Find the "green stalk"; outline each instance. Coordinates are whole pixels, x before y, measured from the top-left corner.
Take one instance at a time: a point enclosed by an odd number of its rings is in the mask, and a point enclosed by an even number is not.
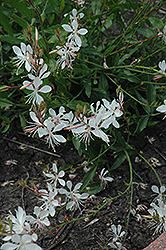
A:
[[[44,30],[43,23],[39,10],[35,7],[31,0],[28,0],[29,2],[35,10],[37,14],[39,17],[40,22],[41,26],[41,30],[43,39],[46,46],[46,52],[49,53],[49,51],[48,44],[46,39]]]
[[[121,88],[123,92],[129,96],[131,98],[137,102],[144,106],[147,106],[145,105],[147,104],[143,103],[130,94],[125,90],[122,88]],[[120,87],[120,85],[118,85],[112,78],[111,79],[107,73],[104,74],[118,87]]]
[[[148,164],[155,174],[159,182],[160,186],[162,186],[162,183],[159,177],[159,176],[154,168],[140,153],[138,153],[138,156],[141,158]]]

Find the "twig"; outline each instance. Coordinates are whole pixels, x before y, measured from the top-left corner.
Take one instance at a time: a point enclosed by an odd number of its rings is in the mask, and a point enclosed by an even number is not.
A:
[[[48,250],[50,250],[54,248],[61,243],[62,243],[69,233],[74,224],[74,222],[68,225],[68,224],[67,224],[63,226],[61,230],[60,230],[55,238],[56,239],[60,237],[59,241],[56,242],[47,249]],[[75,210],[72,216],[73,217],[76,211]],[[64,233],[62,236],[63,231]],[[79,218],[79,215],[78,216]],[[68,229],[67,227],[68,226]]]
[[[23,199],[24,195],[24,187],[22,188],[22,192],[21,196],[23,209],[25,210],[24,197]],[[27,171],[27,178],[25,179],[26,181],[29,177],[29,173]]]
[[[29,147],[30,148],[44,153],[58,157],[62,157],[59,155],[55,154],[48,151],[43,150],[35,147],[33,146],[28,145],[24,143],[19,142],[11,139],[7,138],[4,137],[3,139],[7,140],[14,143],[25,146],[25,147]]]
[[[154,149],[166,162],[166,157],[162,154],[155,148]]]

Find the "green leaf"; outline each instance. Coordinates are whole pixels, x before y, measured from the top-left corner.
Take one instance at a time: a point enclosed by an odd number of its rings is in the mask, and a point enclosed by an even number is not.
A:
[[[147,125],[149,118],[148,114],[147,116],[141,117],[138,122],[137,125],[136,129],[134,133],[139,133],[143,131],[143,129],[145,129]]]
[[[129,52],[131,53],[126,54],[119,60],[118,65],[119,65],[125,60],[129,58],[130,58],[130,56],[138,50],[138,48],[143,44],[141,43],[137,45],[136,46],[136,47]]]
[[[96,49],[92,48],[85,48],[84,50],[83,48],[83,53],[86,54],[94,55],[99,57],[103,58],[103,54]]]
[[[155,28],[162,29],[164,25],[162,21],[160,21],[162,20],[156,17],[148,17],[148,19],[153,26]]]
[[[11,123],[7,124],[3,131],[0,133],[4,133],[7,132],[8,128],[9,130],[10,124]]]
[[[72,141],[74,146],[78,152],[79,156],[81,156],[83,152],[82,152],[80,140],[75,138],[74,136],[72,139]]]
[[[58,1],[56,0],[49,0],[49,2],[51,6],[55,12],[55,13],[59,14],[59,10]]]
[[[21,42],[22,41],[13,36],[5,35],[0,35],[0,41],[2,41],[13,45],[14,44],[20,44]]]
[[[87,193],[90,195],[94,194],[94,195],[101,192],[102,190],[102,186],[101,188],[100,182],[92,182],[94,183],[90,183],[88,186],[91,188],[89,189],[88,189]]]
[[[148,101],[144,98],[141,96],[139,92],[135,90],[137,97],[141,102],[147,105],[148,103]],[[142,105],[144,106],[142,106],[144,109],[148,114],[152,112],[151,111],[150,107]]]
[[[4,14],[1,7],[0,8],[0,22],[4,29],[8,34],[8,35],[13,36],[13,32],[10,24],[9,21],[8,17]]]
[[[150,29],[146,28],[148,29],[139,28],[137,31],[144,36],[148,38],[151,37],[153,37],[155,35],[154,32],[153,33]]]
[[[106,49],[104,54],[107,56],[118,46],[116,45],[112,45],[112,44]]]
[[[147,100],[149,104],[151,104],[155,102],[156,102],[156,90],[154,86],[155,85],[149,84],[148,83],[147,90]]]
[[[28,22],[24,19],[15,14],[12,15],[12,16],[15,21],[24,29],[27,29],[28,25]]]
[[[125,77],[128,81],[133,82],[137,84],[141,83],[140,82],[140,79],[134,75],[129,75],[131,76],[127,76]]]
[[[119,157],[117,159],[109,170],[111,170],[111,171],[119,167],[126,159],[126,153],[124,151],[120,151],[115,154],[116,155]],[[134,149],[128,148],[130,149],[126,149],[128,154],[131,155],[139,153]]]
[[[109,170],[113,170],[119,167],[125,160],[126,159],[126,155],[124,151],[121,151],[119,154],[118,152],[119,156],[116,161]]]
[[[74,74],[81,75],[89,75],[91,73],[91,69],[90,69],[84,64],[75,64],[73,68],[74,68]]]
[[[111,27],[113,23],[114,13],[113,13],[109,16],[108,17],[105,22],[104,24],[104,28],[103,26],[102,31],[104,31],[106,27],[106,29],[107,29]]]
[[[104,89],[106,91],[107,91],[109,87],[108,82],[106,76],[102,73],[101,73],[99,81],[99,88]]]
[[[120,145],[122,149],[124,149],[128,148],[128,146],[124,138],[120,132],[120,131],[116,129],[112,132],[116,139],[118,144],[119,144],[119,147]]]
[[[92,179],[94,176],[96,172],[97,166],[96,167],[92,167],[85,175],[82,182],[83,186],[82,184],[81,189],[82,191],[88,184]]]
[[[60,7],[60,12],[62,12],[65,6],[65,0],[61,0]]]
[[[7,107],[15,105],[13,104],[15,103],[13,103],[7,99],[3,98],[0,98],[0,107]]]
[[[27,8],[27,6],[23,1],[19,0],[10,0],[11,7],[17,8],[16,9],[25,19],[25,17],[30,21],[31,21],[31,17],[32,18],[30,10]]]
[[[26,120],[23,114],[19,114],[19,116],[21,124],[22,129],[24,130],[26,126]]]

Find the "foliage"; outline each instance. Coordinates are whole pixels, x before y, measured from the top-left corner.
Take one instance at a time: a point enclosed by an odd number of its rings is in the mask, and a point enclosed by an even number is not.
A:
[[[0,106],[1,132],[4,133],[9,129],[11,122],[18,116],[24,130],[30,115],[36,127],[26,128],[26,131],[35,130],[40,137],[47,136],[47,140],[54,149],[53,142],[67,142],[63,135],[55,135],[57,131],[64,129],[72,131],[74,138],[68,132],[68,139],[71,139],[75,147],[80,155],[85,154],[88,160],[89,165],[94,164],[85,175],[82,184],[82,190],[89,186],[89,194],[100,192],[106,185],[102,182],[92,182],[98,166],[106,160],[105,156],[108,152],[117,159],[110,167],[107,161],[108,170],[117,169],[131,154],[137,154],[137,151],[130,146],[130,139],[133,135],[139,137],[139,140],[143,140],[144,132],[147,127],[156,124],[158,121],[156,117],[160,112],[165,113],[165,105],[161,105],[166,96],[165,91],[166,66],[165,62],[166,42],[166,17],[159,14],[159,10],[165,5],[162,1],[145,0],[141,1],[109,0],[100,1],[96,0],[91,1],[47,0],[28,0],[24,1],[12,0],[4,0],[0,7],[0,52],[1,56],[0,69]],[[32,104],[27,103],[26,95],[28,95]],[[25,81],[21,80],[28,75],[29,79]],[[22,66],[25,61],[26,74]],[[95,141],[89,142],[94,135]],[[36,94],[35,96],[31,94],[32,89]],[[55,123],[55,116],[60,118]],[[37,92],[41,86],[40,91],[41,97]],[[14,62],[17,69],[12,66]],[[96,102],[96,108],[92,107]]]

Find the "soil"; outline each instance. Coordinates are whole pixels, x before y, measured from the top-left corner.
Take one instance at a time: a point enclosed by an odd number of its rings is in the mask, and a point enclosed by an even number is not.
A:
[[[135,155],[132,156],[133,176],[133,192],[132,209],[136,209],[140,205],[144,205],[145,211],[137,211],[137,217],[132,215],[129,211],[131,199],[130,191],[113,201],[102,209],[94,216],[81,220],[78,222],[70,223],[63,227],[57,232],[46,233],[39,238],[38,244],[45,250],[92,250],[108,249],[106,247],[113,237],[110,229],[112,224],[116,225],[121,224],[123,229],[127,231],[126,237],[123,241],[123,246],[129,250],[142,250],[158,237],[158,234],[153,235],[154,230],[152,230],[148,227],[148,223],[145,219],[137,221],[138,216],[143,214],[148,215],[146,207],[149,208],[154,194],[151,190],[152,185],[160,186],[155,174],[145,161]],[[26,179],[29,186],[32,179],[38,189],[44,188],[45,182],[43,175],[43,170],[47,165],[51,166],[52,163],[56,161],[59,168],[66,165],[76,167],[85,160],[79,156],[70,141],[65,144],[58,147],[55,154],[47,146],[43,140],[35,139],[23,134],[19,121],[15,120],[12,124],[8,132],[0,135],[0,185],[1,190],[0,195],[0,218],[2,219],[9,214],[9,211],[15,214],[15,210],[20,206],[24,208],[27,214],[33,214],[33,208],[37,203],[36,195],[19,185],[20,179]],[[161,120],[158,124],[153,127],[148,128],[146,131],[145,143],[143,147],[138,144],[135,146],[141,153],[154,167],[160,178],[163,185],[166,185],[166,139],[165,141],[166,130],[165,121]],[[73,215],[74,218],[78,218],[96,210],[96,208],[104,204],[105,200],[108,196],[115,197],[120,191],[122,192],[127,188],[126,183],[129,183],[130,178],[128,162],[126,160],[120,167],[115,170],[111,171],[111,175],[114,179],[103,191],[96,195],[91,197],[82,210],[82,215],[79,211],[69,214],[66,211],[67,217]],[[79,168],[75,171],[76,176],[73,181],[80,182],[85,174],[83,168]],[[52,219],[51,223],[59,223],[65,220],[63,212]],[[112,165],[114,159],[109,158],[109,165]],[[148,184],[144,190],[140,183]],[[156,159],[159,161],[155,165]],[[13,159],[13,163],[8,161]]]

